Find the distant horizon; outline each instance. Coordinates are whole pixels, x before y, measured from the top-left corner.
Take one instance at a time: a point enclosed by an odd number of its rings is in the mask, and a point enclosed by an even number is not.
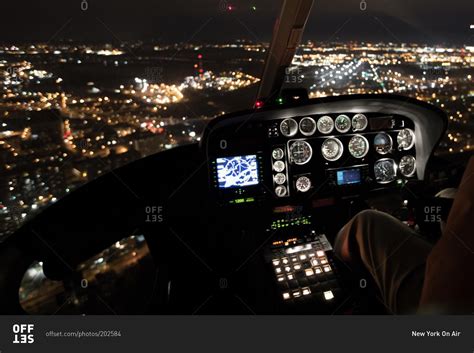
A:
[[[98,45],[115,47],[115,48],[138,44],[145,45],[220,45],[234,43],[266,45],[270,45],[270,41],[258,41],[246,38],[234,39],[229,41],[217,40],[195,41],[191,42],[181,41],[165,41],[158,39],[140,39],[124,41],[119,43],[114,43],[113,41],[83,40],[70,38],[53,41],[26,40],[6,41],[0,41],[0,46],[50,45],[49,46],[70,44],[81,45]],[[311,39],[306,39],[299,44],[306,45],[310,42],[328,45],[339,44],[373,44],[371,45],[382,44],[395,46],[399,45],[406,46],[427,46],[438,47],[442,46],[451,47],[474,47],[474,39],[472,44],[467,43],[454,43],[442,42],[434,43],[411,41],[395,42],[397,41],[357,40],[330,40],[330,41]]]

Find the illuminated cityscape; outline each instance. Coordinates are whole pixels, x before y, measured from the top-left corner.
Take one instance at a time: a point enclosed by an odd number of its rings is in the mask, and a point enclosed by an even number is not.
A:
[[[221,44],[159,44],[127,43],[119,46],[79,44],[74,43],[13,45],[0,47],[0,225],[0,237],[10,234],[28,218],[81,185],[107,172],[139,158],[181,145],[198,141],[207,121],[218,115],[252,107],[268,44],[243,41]],[[321,43],[307,42],[301,45],[285,78],[285,87],[305,87],[312,98],[334,95],[369,93],[395,93],[417,98],[440,107],[449,115],[448,133],[436,153],[446,157],[473,152],[473,134],[474,85],[472,79],[474,63],[474,46],[426,46],[417,44],[371,43]]]

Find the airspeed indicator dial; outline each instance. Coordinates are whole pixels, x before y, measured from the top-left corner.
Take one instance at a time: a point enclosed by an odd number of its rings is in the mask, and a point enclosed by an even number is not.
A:
[[[358,158],[362,158],[366,156],[368,152],[369,148],[369,144],[367,140],[364,136],[360,135],[355,135],[350,139],[348,147],[349,151],[353,157]]]

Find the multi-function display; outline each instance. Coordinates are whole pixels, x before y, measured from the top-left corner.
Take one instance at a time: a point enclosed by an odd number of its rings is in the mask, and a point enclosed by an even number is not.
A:
[[[257,155],[245,155],[241,156],[216,158],[218,185],[219,188],[234,188],[255,185],[259,183]]]

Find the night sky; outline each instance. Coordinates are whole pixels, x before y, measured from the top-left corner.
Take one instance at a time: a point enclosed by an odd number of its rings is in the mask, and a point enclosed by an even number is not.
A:
[[[239,38],[261,41],[270,40],[273,23],[280,6],[279,0],[261,0],[257,1],[239,0],[230,1],[218,0],[88,0],[88,10],[82,11],[81,0],[6,0],[1,4],[0,42],[12,43],[19,42],[51,42],[68,39],[90,42],[106,42],[117,43],[130,40],[157,40],[168,42],[230,41]],[[474,30],[468,28],[474,21],[474,0],[364,0],[367,5],[366,11],[361,11],[360,0],[316,0],[305,33],[305,38],[321,41],[350,40],[371,41],[464,44],[474,45]],[[231,12],[224,10],[229,5],[234,7]]]

